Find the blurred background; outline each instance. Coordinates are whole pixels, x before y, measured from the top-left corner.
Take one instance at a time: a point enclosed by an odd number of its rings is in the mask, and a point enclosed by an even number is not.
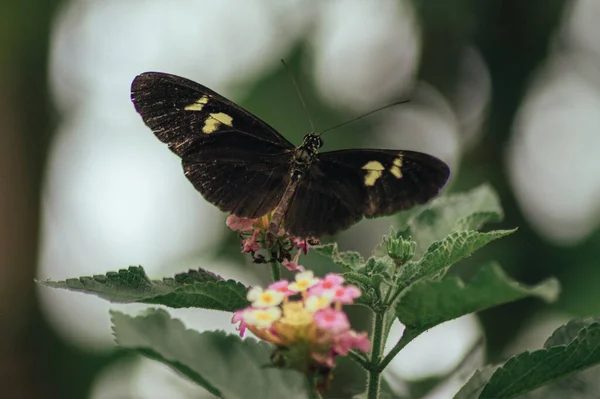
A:
[[[426,333],[404,350],[386,376],[399,397],[449,398],[480,362],[499,361],[520,350],[537,348],[555,327],[574,317],[600,313],[600,37],[600,3],[596,0],[411,0],[313,0],[179,1],[107,0],[0,1],[0,365],[1,398],[202,398],[206,394],[159,364],[116,350],[112,340],[108,310],[114,307],[133,314],[146,306],[115,306],[94,297],[35,286],[34,279],[56,279],[97,274],[141,263],[153,279],[199,266],[249,284],[265,281],[269,272],[241,255],[238,236],[225,228],[225,215],[203,200],[183,175],[179,161],[144,125],[128,99],[131,80],[145,70],[177,74],[202,83],[247,108],[298,145],[310,126],[288,74],[278,60],[285,59],[298,82],[319,131],[391,102],[410,97],[410,104],[394,107],[324,135],[325,150],[358,147],[378,147],[419,150],[438,156],[451,165],[453,174],[447,192],[463,191],[489,181],[500,195],[507,219],[495,228],[519,227],[518,233],[492,244],[453,270],[467,275],[485,260],[497,259],[512,277],[529,284],[556,275],[564,287],[559,303],[549,306],[531,299],[449,322]],[[368,254],[393,222],[393,217],[362,222],[336,237],[342,248]],[[169,312],[194,329],[233,329],[226,313],[179,310]],[[345,363],[337,372],[331,397],[345,398],[360,390],[363,380],[357,368]],[[310,254],[301,263],[322,273],[330,269],[324,260]],[[354,316],[359,326],[368,327],[367,313],[358,309]],[[435,383],[448,374],[454,376],[438,387]]]

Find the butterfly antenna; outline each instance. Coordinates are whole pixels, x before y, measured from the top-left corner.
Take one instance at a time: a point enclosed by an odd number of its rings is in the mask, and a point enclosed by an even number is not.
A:
[[[311,126],[312,132],[315,132],[316,130],[308,108],[306,104],[296,80],[293,74],[283,59],[281,59],[281,62],[286,70],[289,74],[291,78],[294,85],[296,91],[301,102],[307,117]]]
[[[375,113],[397,105],[407,103],[411,101],[409,100],[401,100],[376,109],[361,115],[357,117],[326,129],[319,133],[319,136],[328,131],[330,131],[346,125],[354,122]]]

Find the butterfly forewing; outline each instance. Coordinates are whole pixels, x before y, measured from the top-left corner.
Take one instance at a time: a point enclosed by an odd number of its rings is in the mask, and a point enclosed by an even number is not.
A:
[[[290,165],[290,153],[295,147],[271,127],[257,117],[211,90],[190,80],[169,74],[150,72],[137,76],[132,83],[131,98],[138,113],[160,140],[168,144],[170,149],[181,157],[186,177],[206,199],[224,211],[251,218],[262,216],[272,210],[280,200],[287,182]]]
[[[282,146],[289,149],[294,149],[293,145],[262,120],[213,91],[195,82],[178,76],[154,72],[147,72],[135,77],[131,87],[131,97],[137,111],[142,117],[147,126],[151,128],[159,139],[168,144],[170,149],[178,155],[182,157],[193,143],[199,140],[203,140],[210,136],[224,134],[230,132],[237,132],[253,137],[259,142],[267,142]]]
[[[320,236],[342,230],[355,223],[363,217],[374,217],[388,215],[425,203],[437,195],[448,179],[450,170],[447,165],[433,156],[413,151],[365,150],[336,151],[319,154],[299,186],[284,220],[284,225],[290,233],[302,236]],[[306,213],[311,215],[310,222],[305,218]]]

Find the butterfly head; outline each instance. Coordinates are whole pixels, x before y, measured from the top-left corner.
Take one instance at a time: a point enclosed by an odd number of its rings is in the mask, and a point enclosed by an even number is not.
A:
[[[311,134],[308,134],[304,137],[302,147],[303,147],[310,150],[315,153],[319,150],[318,149],[322,147],[323,143],[321,138],[317,135],[313,133],[309,133]]]
[[[318,149],[322,146],[323,142],[319,136],[313,133],[309,133],[304,137],[302,145],[295,150],[294,159],[297,167],[292,171],[292,175],[301,175],[306,169],[314,160],[318,152]]]

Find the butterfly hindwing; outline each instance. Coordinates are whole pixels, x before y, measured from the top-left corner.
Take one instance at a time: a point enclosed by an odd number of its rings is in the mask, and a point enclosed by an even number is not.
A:
[[[425,203],[437,195],[448,179],[449,169],[446,164],[434,157],[426,154],[410,151],[378,150],[342,150],[319,154],[296,191],[284,220],[284,226],[290,233],[302,236],[320,236],[342,230],[357,222],[364,216],[369,218],[387,215]]]
[[[289,233],[301,237],[319,237],[332,234],[348,227],[360,220],[363,216],[362,207],[366,193],[359,183],[359,178],[357,174],[348,174],[346,170],[328,163],[314,162],[301,180],[292,199],[284,219],[284,227]]]
[[[262,120],[213,91],[195,82],[178,76],[155,72],[147,72],[137,76],[133,81],[131,89],[131,97],[137,111],[160,140],[168,144],[170,149],[182,158],[193,143],[204,140],[211,136],[235,132],[250,136],[258,142],[270,143],[290,149],[295,147],[276,131]]]
[[[224,211],[248,218],[257,218],[274,209],[279,202],[288,183],[291,157],[291,152],[271,143],[259,142],[242,133],[232,132],[227,134],[227,142],[218,136],[211,136],[191,146],[182,161],[186,176],[205,199]]]

